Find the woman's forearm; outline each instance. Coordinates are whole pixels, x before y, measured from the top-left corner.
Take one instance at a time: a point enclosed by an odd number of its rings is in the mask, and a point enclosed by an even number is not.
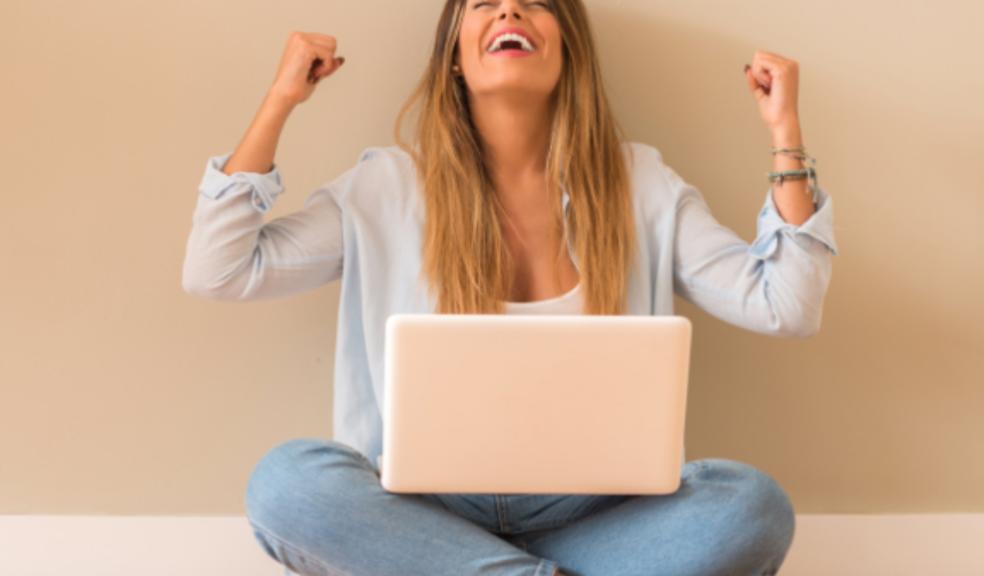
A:
[[[807,179],[798,179],[794,180],[786,180],[781,184],[777,181],[773,183],[773,200],[780,215],[785,221],[798,226],[807,220],[815,211],[811,192],[810,192]],[[772,145],[776,148],[795,148],[803,145],[801,130],[799,124],[790,127],[774,130],[772,137]],[[774,154],[773,171],[799,170],[804,168],[803,161],[787,154]]]
[[[241,142],[224,167],[222,171],[228,175],[238,171],[247,172],[266,173],[272,170],[277,146],[285,124],[294,106],[283,99],[268,93]]]

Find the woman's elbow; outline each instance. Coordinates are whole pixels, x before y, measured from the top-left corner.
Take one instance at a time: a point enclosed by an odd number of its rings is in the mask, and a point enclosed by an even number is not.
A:
[[[230,301],[243,299],[244,295],[242,289],[235,285],[229,277],[220,280],[205,274],[199,269],[185,265],[182,272],[182,290],[188,294],[212,300],[221,300]]]
[[[182,289],[185,293],[192,295],[210,299],[222,299],[222,292],[216,288],[214,284],[210,284],[202,275],[186,268],[183,270],[181,283]]]
[[[784,331],[781,335],[788,338],[806,339],[816,335],[820,330],[820,322],[798,323],[792,329]]]
[[[819,333],[822,322],[822,308],[810,308],[799,306],[788,310],[781,314],[776,314],[772,325],[771,334],[779,337],[805,339],[814,336]]]

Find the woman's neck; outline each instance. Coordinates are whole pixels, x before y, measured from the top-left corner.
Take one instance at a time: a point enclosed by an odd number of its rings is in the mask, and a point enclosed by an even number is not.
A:
[[[508,98],[498,96],[494,97],[476,97],[470,102],[473,121],[480,135],[491,175],[500,195],[507,196],[511,190],[519,190],[523,187],[518,184],[542,179],[545,173],[553,114],[550,103],[545,100],[539,101],[526,98]]]

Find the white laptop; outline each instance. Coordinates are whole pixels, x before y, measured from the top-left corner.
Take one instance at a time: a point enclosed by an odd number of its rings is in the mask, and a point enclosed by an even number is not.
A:
[[[432,314],[394,314],[386,321],[381,485],[390,492],[649,494],[664,494],[676,491],[680,483],[692,326],[683,316]]]

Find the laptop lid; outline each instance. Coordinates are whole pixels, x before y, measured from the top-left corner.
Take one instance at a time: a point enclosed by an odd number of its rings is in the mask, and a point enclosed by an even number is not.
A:
[[[394,314],[386,320],[381,485],[390,492],[659,494],[674,492],[680,484],[692,326],[683,316],[431,314]]]

